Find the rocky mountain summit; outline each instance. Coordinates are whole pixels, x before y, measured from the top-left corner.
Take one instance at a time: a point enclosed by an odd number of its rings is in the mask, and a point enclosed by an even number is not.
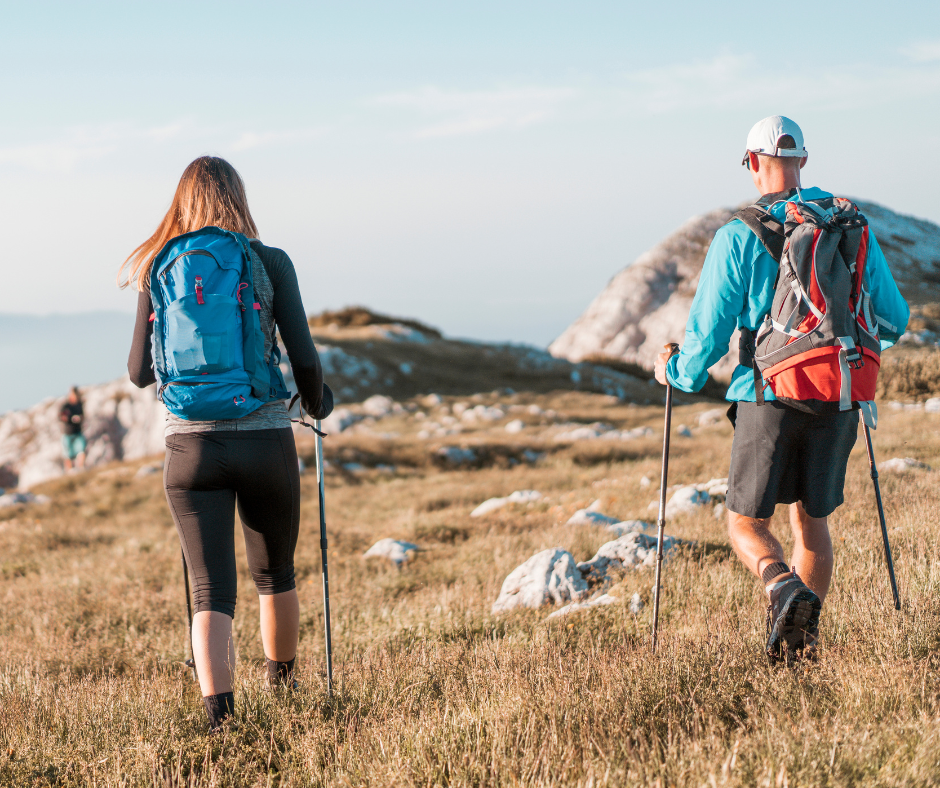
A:
[[[581,315],[548,347],[552,355],[575,362],[587,359],[611,358],[651,368],[655,357],[667,342],[682,342],[686,322],[707,251],[716,231],[729,221],[738,208],[721,208],[689,220],[676,231],[617,274]],[[875,203],[855,201],[868,219],[902,292],[912,305],[918,306],[940,301],[940,227],[928,221],[899,214]],[[734,350],[711,370],[716,377],[729,377],[735,366],[737,342],[733,338],[731,346]]]

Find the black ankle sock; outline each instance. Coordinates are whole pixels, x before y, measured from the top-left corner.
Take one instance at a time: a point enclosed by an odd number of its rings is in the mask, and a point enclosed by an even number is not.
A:
[[[210,726],[213,731],[220,728],[224,720],[230,717],[234,714],[234,696],[233,692],[227,692],[203,697],[205,707],[210,720]]]
[[[285,662],[281,662],[266,658],[267,674],[267,679],[269,687],[284,686],[292,687],[293,679],[295,658]]]
[[[770,584],[773,579],[783,574],[790,573],[792,569],[784,563],[779,561],[766,566],[762,573],[762,579],[765,586]]]

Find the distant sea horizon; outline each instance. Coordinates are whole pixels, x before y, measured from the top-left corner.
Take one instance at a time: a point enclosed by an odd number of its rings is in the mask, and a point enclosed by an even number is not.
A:
[[[125,374],[135,317],[134,313],[104,310],[70,314],[58,313],[43,315],[19,313],[0,313],[0,416],[10,411],[26,409],[48,397],[65,396],[72,385],[87,386],[107,382]]]

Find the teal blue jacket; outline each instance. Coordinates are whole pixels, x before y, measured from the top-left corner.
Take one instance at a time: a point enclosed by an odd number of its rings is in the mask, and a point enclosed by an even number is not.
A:
[[[718,230],[709,248],[689,316],[681,352],[668,361],[666,377],[673,386],[687,392],[699,391],[707,380],[708,369],[726,355],[735,329],[743,326],[755,332],[771,309],[778,263],[766,250],[753,232],[741,220],[734,220]],[[865,273],[874,313],[882,319],[879,326],[882,351],[895,344],[905,330],[910,316],[910,311],[895,282],[874,234],[870,230],[868,258]],[[752,370],[738,364],[726,395],[726,400],[754,402],[756,398]],[[833,196],[817,188],[802,189],[803,200],[818,199]],[[782,202],[771,207],[771,212],[782,222],[785,217],[785,207]],[[768,386],[764,392],[765,399],[775,399]]]

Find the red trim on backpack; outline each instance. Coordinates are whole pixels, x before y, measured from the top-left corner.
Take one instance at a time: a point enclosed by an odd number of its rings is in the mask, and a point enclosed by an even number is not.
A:
[[[195,289],[197,304],[205,304],[203,293],[202,276],[195,276]]]
[[[869,227],[865,225],[860,239],[858,252],[855,260],[856,268],[851,301],[851,305],[853,310],[857,307],[858,302],[862,297],[862,290],[867,262],[869,241]],[[857,322],[870,333],[876,334],[877,325],[868,325],[865,316],[864,309],[858,312]]]
[[[261,304],[257,302],[254,302],[253,305],[253,309],[256,310],[261,310]]]
[[[831,346],[810,350],[785,360],[765,370],[763,376],[776,396],[780,396],[796,400],[818,400],[826,402],[839,402],[841,389],[841,371],[839,361],[840,346]],[[863,355],[865,363],[862,367],[850,370],[852,378],[852,390],[851,395],[853,402],[874,400],[877,378],[881,359],[867,348],[859,347],[859,352]]]
[[[796,203],[792,202],[785,202],[785,209],[787,216],[787,220],[793,221],[799,224],[804,224],[804,219]]]
[[[812,269],[810,279],[808,296],[816,308],[825,316],[826,312],[826,302],[818,282],[816,261],[817,249],[823,233],[822,229],[816,229],[813,236],[812,259],[811,265]],[[821,321],[811,310],[798,325],[797,330],[804,333],[808,333],[815,329]],[[795,336],[786,342],[789,344],[797,340]]]
[[[154,322],[155,320],[155,312],[152,312],[149,318],[149,322]]]
[[[238,303],[241,307],[242,311],[247,310],[243,302],[242,303],[241,292],[242,290],[248,287],[248,283],[240,283],[236,294]]]

